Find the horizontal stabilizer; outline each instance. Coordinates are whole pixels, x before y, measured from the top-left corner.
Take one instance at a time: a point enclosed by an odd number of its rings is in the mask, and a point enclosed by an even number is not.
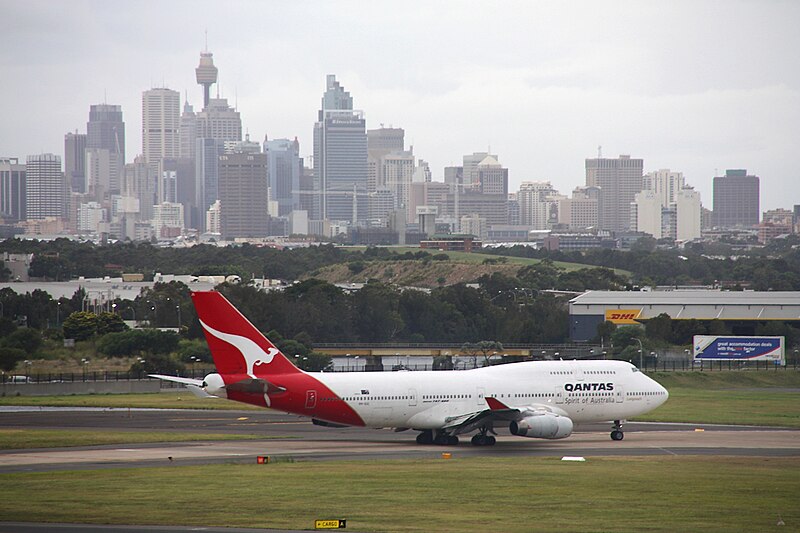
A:
[[[194,379],[190,378],[185,378],[177,376],[171,376],[155,374],[148,374],[149,377],[157,378],[162,380],[167,381],[179,383],[185,385],[193,385],[199,387],[203,387],[203,380]]]

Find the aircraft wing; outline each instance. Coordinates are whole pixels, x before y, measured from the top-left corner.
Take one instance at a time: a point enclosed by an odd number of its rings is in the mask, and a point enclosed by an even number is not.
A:
[[[489,408],[478,412],[451,419],[447,423],[442,429],[448,430],[454,435],[471,432],[485,426],[491,427],[495,421],[501,421],[508,422],[521,419],[534,414],[552,413],[553,411],[549,406],[542,404],[536,404],[519,408],[512,408],[507,406],[493,397],[486,397],[486,401]]]

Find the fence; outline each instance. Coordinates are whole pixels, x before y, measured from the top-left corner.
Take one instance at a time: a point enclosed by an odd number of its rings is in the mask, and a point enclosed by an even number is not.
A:
[[[701,361],[689,360],[643,361],[641,370],[647,372],[679,372],[683,371],[704,372],[735,371],[783,371],[800,369],[800,361],[793,359],[782,366],[770,361]],[[81,373],[38,373],[27,375],[17,375],[1,374],[0,383],[4,384],[103,382],[149,380],[148,372],[112,371],[93,371]],[[390,366],[384,365],[382,371],[424,371],[435,370],[431,364],[412,364]],[[210,373],[216,372],[215,368],[193,368],[180,373],[181,376],[196,379],[202,379]],[[466,370],[484,365],[483,358],[468,362],[463,360],[453,368],[442,368],[437,370]],[[381,371],[381,369],[367,366],[358,367],[339,367],[325,372],[360,372]]]

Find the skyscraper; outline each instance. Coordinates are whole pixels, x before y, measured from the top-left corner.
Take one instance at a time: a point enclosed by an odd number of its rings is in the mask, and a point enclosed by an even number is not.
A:
[[[154,168],[162,158],[175,158],[179,157],[180,147],[179,127],[180,121],[180,94],[176,91],[165,88],[155,88],[142,92],[142,128],[143,154],[148,164]]]
[[[227,141],[242,141],[242,129],[240,113],[228,105],[227,99],[223,98],[212,98],[207,106],[200,112],[196,114],[196,134],[198,138],[206,138],[221,139]]]
[[[87,134],[76,133],[66,133],[65,138],[64,159],[65,175],[67,183],[71,192],[84,193],[86,189],[85,162],[86,164],[85,152],[87,144]]]
[[[192,106],[186,100],[180,119],[179,131],[180,145],[179,153],[181,158],[194,159],[196,146],[195,141],[197,137],[197,118]]]
[[[404,130],[401,128],[382,128],[367,131],[368,147],[368,190],[373,193],[377,187],[383,187],[385,184],[385,180],[382,175],[381,159],[388,154],[392,152],[402,152],[404,149]]]
[[[263,237],[268,235],[269,227],[267,181],[267,155],[260,153],[233,153],[219,156],[219,192],[221,223],[221,232],[224,238],[231,240],[238,237]]]
[[[224,141],[210,138],[197,138],[196,143],[195,168],[195,199],[196,212],[191,214],[191,225],[203,231],[209,230],[205,226],[206,212],[219,197],[219,158],[224,152]]]
[[[623,232],[630,229],[630,205],[633,201],[635,194],[642,190],[643,180],[643,159],[633,159],[628,155],[620,155],[618,159],[598,158],[585,160],[586,180],[587,187],[600,187],[599,218],[599,225],[601,229],[618,232]]]
[[[271,200],[278,202],[278,216],[286,216],[292,211],[300,209],[300,188],[301,160],[299,156],[299,143],[296,138],[292,140],[286,139],[265,140],[263,144],[263,150],[267,157],[268,165],[268,175]]]
[[[114,154],[119,154],[120,168],[125,165],[125,125],[123,121],[121,105],[97,104],[90,106],[89,120],[87,124],[87,136],[85,148],[90,149],[105,149]]]
[[[18,158],[0,157],[0,215],[7,221],[16,221],[27,219],[26,200],[26,164],[20,164]]]
[[[49,217],[61,218],[65,216],[66,196],[66,185],[61,165],[61,157],[47,152],[46,154],[28,156],[26,160],[26,175],[27,179],[26,194],[27,219],[43,219]]]
[[[353,225],[365,220],[368,211],[367,198],[367,139],[363,112],[353,110],[353,99],[336,80],[334,75],[328,75],[326,91],[323,96],[321,108],[314,129],[314,157],[315,201],[312,219],[347,222]]]
[[[760,180],[758,176],[748,175],[746,169],[729,169],[724,176],[713,178],[713,213],[714,225],[721,228],[738,226],[745,227],[755,226],[759,223],[760,207]]]

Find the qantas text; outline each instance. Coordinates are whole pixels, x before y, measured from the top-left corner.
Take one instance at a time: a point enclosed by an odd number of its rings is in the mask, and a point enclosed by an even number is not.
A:
[[[610,382],[606,383],[568,383],[564,385],[564,389],[568,392],[587,391],[614,391],[614,384]]]

